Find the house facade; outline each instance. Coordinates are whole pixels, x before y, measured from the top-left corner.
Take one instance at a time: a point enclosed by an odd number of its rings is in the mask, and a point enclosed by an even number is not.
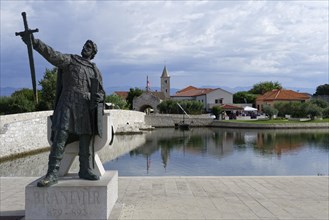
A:
[[[193,100],[201,102],[203,104],[205,111],[209,111],[211,110],[213,106],[221,106],[224,104],[232,104],[233,102],[233,94],[227,91],[220,88],[213,89],[211,88],[198,88],[191,86],[189,86],[177,92],[175,95],[174,95],[170,97],[174,100]]]
[[[299,93],[291,90],[280,89],[277,89],[270,91],[256,98],[256,106],[258,110],[258,111],[262,111],[264,105],[268,105],[274,107],[274,104],[280,102],[305,102],[311,98],[311,96],[307,94],[303,93]]]

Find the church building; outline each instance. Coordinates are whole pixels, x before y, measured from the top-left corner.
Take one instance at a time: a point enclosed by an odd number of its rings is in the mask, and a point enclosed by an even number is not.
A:
[[[167,69],[165,65],[160,78],[161,82],[161,90],[160,92],[156,91],[151,91],[149,86],[149,82],[147,78],[147,80],[146,91],[141,95],[139,97],[135,97],[133,100],[133,110],[145,112],[149,113],[151,111],[155,112],[153,113],[158,113],[158,111],[157,107],[163,100],[170,99],[170,77],[167,70]]]
[[[175,95],[170,95],[170,77],[166,66],[164,66],[160,79],[160,83],[161,87],[160,92],[156,91],[151,91],[149,82],[147,77],[146,88],[145,92],[141,96],[133,98],[133,110],[140,111],[148,113],[152,112],[154,113],[158,113],[157,106],[163,101],[168,99],[179,100],[191,100],[197,101],[202,103],[204,107],[204,112],[210,112],[213,106],[222,106],[226,104],[233,104],[233,94],[220,88],[197,88],[193,86],[189,86],[179,91]]]
[[[169,99],[170,97],[170,77],[167,70],[166,66],[165,65],[161,76],[161,91],[164,95],[166,99]]]

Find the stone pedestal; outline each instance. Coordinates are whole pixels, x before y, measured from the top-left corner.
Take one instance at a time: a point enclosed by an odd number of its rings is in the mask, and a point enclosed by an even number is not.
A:
[[[50,187],[37,187],[38,180],[35,181],[26,186],[25,194],[25,219],[27,220],[44,219],[42,220],[53,219],[108,219],[112,209],[118,197],[118,171],[106,171],[99,181],[91,181],[79,179],[76,174],[66,176],[60,178],[58,183]]]

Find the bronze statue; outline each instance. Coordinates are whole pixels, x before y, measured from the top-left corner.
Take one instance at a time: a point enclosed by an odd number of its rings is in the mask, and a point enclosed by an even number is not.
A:
[[[92,144],[93,135],[102,135],[102,130],[101,117],[96,117],[104,114],[104,103],[105,93],[102,82],[102,76],[95,64],[91,62],[97,52],[97,46],[93,41],[87,40],[82,49],[81,55],[63,54],[55,50],[40,40],[34,38],[32,34],[28,37],[23,34],[22,39],[27,45],[31,39],[34,50],[38,52],[49,62],[58,68],[55,108],[52,119],[52,144],[49,158],[47,175],[37,183],[37,186],[42,187],[50,186],[58,182],[58,172],[61,160],[63,156],[66,144],[79,139],[79,160],[80,164],[79,177],[83,179],[92,180],[98,180],[99,176],[93,173],[92,166],[93,155]]]

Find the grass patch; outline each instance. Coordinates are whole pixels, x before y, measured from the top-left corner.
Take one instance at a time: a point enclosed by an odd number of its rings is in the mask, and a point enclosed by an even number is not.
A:
[[[270,120],[224,120],[220,122],[229,122],[227,123],[234,122],[242,123],[255,124],[297,124],[314,123],[328,123],[329,121],[329,119],[318,120],[300,121],[295,121],[284,119],[274,119]]]

